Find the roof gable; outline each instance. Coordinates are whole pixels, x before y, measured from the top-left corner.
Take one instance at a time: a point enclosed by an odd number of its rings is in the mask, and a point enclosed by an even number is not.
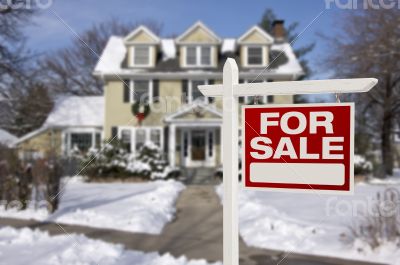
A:
[[[144,26],[140,26],[126,36],[124,40],[125,44],[139,43],[146,44],[156,44],[160,42],[160,40],[158,36],[154,34],[151,30]]]
[[[215,43],[217,44],[221,43],[221,39],[210,29],[204,24],[200,21],[198,21],[177,38],[176,41],[178,43]]]
[[[274,38],[258,26],[256,26],[256,25],[252,27],[239,38],[238,41],[239,44],[245,44],[243,43],[250,44],[271,44],[274,42]]]
[[[194,102],[193,104],[185,106],[185,107],[178,111],[166,117],[165,120],[166,122],[183,121],[187,120],[204,119],[215,119],[219,120],[222,118],[222,114],[218,110],[213,107],[201,102]]]

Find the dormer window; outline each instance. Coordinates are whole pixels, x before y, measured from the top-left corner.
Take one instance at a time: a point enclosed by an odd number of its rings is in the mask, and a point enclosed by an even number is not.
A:
[[[150,58],[150,47],[148,46],[134,46],[136,47],[132,47],[133,60],[132,61],[134,66],[150,66],[151,63]]]
[[[247,65],[252,66],[261,66],[263,63],[263,51],[262,47],[247,47]]]
[[[212,63],[211,56],[211,47],[209,46],[187,46],[186,49],[186,65],[189,66],[199,67],[206,66],[211,66],[211,61]]]

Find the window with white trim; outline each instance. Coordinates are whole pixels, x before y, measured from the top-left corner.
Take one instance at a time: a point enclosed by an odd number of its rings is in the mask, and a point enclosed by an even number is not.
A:
[[[212,53],[212,47],[210,46],[187,46],[186,49],[186,66],[200,67],[205,66],[211,66],[212,64],[212,57],[211,59]]]
[[[248,47],[247,48],[247,65],[252,66],[259,66],[263,65],[263,51],[262,47],[256,47],[250,46]]]
[[[93,137],[92,133],[71,133],[70,136],[70,150],[79,151],[84,153],[88,151],[92,146],[92,137]]]
[[[163,144],[163,127],[142,127],[138,128],[129,126],[122,126],[118,128],[118,136],[122,143],[125,149],[130,152],[140,151],[140,150],[146,142],[150,142],[154,143],[158,147],[162,148]]]
[[[153,80],[130,80],[129,86],[130,86],[129,92],[130,96],[130,101],[131,103],[140,101],[139,102],[152,104],[154,100],[153,97]]]
[[[150,47],[148,46],[134,46],[136,47],[132,47],[133,55],[133,59],[132,61],[134,66],[149,66],[150,64]]]
[[[188,89],[186,97],[188,97],[187,98],[186,102],[190,104],[191,103],[196,100],[205,100],[203,101],[207,103],[209,102],[208,98],[203,96],[203,95],[198,88],[199,85],[206,85],[209,83],[208,80],[188,80],[187,89]]]

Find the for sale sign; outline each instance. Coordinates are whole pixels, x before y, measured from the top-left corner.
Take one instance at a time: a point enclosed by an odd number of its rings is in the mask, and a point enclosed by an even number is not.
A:
[[[349,193],[353,192],[354,177],[353,168],[354,138],[354,103],[338,103],[336,104],[307,104],[285,105],[261,105],[243,106],[242,113],[243,132],[242,149],[242,173],[244,177],[244,186],[250,188],[255,188],[300,190],[323,193],[345,192]]]

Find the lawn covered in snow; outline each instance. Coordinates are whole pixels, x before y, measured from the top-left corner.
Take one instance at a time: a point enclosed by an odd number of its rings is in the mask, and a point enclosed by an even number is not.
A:
[[[381,184],[370,184],[362,183],[355,185],[355,196],[340,196],[293,193],[240,189],[239,196],[239,218],[240,234],[247,245],[269,249],[330,256],[372,261],[383,261],[392,264],[400,264],[400,247],[394,244],[388,243],[377,249],[371,250],[368,245],[357,240],[353,243],[349,243],[349,229],[355,221],[363,218],[362,212],[372,209],[376,193],[389,186]],[[221,184],[215,189],[221,198],[223,188]],[[390,186],[400,188],[400,184]]]
[[[122,265],[129,265],[133,264],[138,265],[207,265],[208,263],[203,260],[189,260],[185,257],[175,258],[169,254],[160,255],[157,253],[146,253],[135,251],[125,250],[123,246],[104,242],[103,241],[90,239],[82,235],[71,234],[65,235],[49,236],[47,232],[43,232],[26,228],[18,230],[10,227],[0,229],[0,265],[10,264],[19,265],[27,264],[36,265],[72,265],[83,264]],[[214,263],[217,265],[221,263]]]
[[[5,210],[4,207],[0,208],[0,217],[7,217],[55,221],[61,223],[122,230],[132,232],[140,232],[152,234],[160,234],[165,224],[169,222],[173,219],[175,212],[175,202],[180,192],[184,189],[184,185],[179,182],[171,180],[140,183],[87,183],[75,178],[69,181],[65,180],[65,188],[63,189],[59,207],[57,211],[49,216],[46,210],[42,209],[37,210],[33,210],[32,206],[28,209],[23,211]]]

